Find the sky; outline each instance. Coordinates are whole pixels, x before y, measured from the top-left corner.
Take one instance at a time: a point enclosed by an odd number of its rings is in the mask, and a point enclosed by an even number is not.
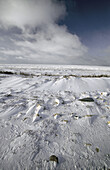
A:
[[[110,66],[110,0],[18,0],[0,0],[0,63],[9,64],[62,64],[93,65]]]

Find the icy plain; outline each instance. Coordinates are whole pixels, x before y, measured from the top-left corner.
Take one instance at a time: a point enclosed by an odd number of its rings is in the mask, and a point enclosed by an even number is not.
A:
[[[110,67],[72,66],[34,65],[0,65],[0,169],[5,170],[55,170],[80,170],[86,169],[90,170],[101,169],[110,169]],[[53,155],[57,157],[59,161],[51,160],[49,157]]]

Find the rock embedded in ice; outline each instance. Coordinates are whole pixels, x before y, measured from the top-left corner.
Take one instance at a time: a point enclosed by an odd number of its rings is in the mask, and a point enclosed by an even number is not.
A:
[[[96,115],[85,115],[82,117],[91,117]]]
[[[84,145],[88,147],[92,146],[92,144],[90,143],[85,143]]]
[[[67,122],[68,124],[68,120],[62,120],[62,122],[66,124]]]
[[[24,121],[28,119],[28,117],[26,117],[22,120]]]
[[[86,102],[94,102],[93,98],[89,97],[85,98],[79,99],[79,101]]]
[[[5,97],[12,97],[12,94],[10,93],[5,95],[7,96]]]
[[[63,78],[68,79],[66,80],[71,79],[71,76],[69,75],[64,75]]]
[[[94,149],[97,151],[95,152],[99,152],[99,148]]]
[[[101,92],[101,95],[106,96],[109,94],[106,92]]]
[[[82,117],[78,116],[73,116],[74,119],[77,120]]]
[[[58,157],[54,156],[56,155],[51,155],[49,159],[51,161],[58,163]]]

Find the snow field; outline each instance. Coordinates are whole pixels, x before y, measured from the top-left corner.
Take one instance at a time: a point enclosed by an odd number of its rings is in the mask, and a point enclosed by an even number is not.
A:
[[[90,78],[68,76],[58,76],[59,72],[54,68],[46,70],[41,67],[37,69],[44,74],[40,76],[32,76],[0,74],[0,146],[0,166],[2,170],[27,169],[50,170],[54,169],[58,170],[91,169],[110,169],[110,95],[110,77]],[[50,156],[52,155],[58,156],[58,163],[54,161],[50,161]],[[44,75],[49,70],[54,76]],[[85,68],[83,72],[78,70],[80,74],[85,74]],[[10,69],[14,72],[15,70],[10,65]],[[64,68],[60,67],[61,72],[63,73]],[[29,71],[30,73],[31,68],[30,66]],[[93,70],[91,74],[94,74]]]

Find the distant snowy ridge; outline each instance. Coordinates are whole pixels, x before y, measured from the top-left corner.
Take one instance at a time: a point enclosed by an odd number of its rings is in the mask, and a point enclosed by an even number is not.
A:
[[[50,65],[46,64],[48,65],[38,64],[0,64],[0,69],[3,68],[8,68],[6,69],[11,68],[27,68],[38,69],[42,68],[43,69],[55,69],[53,70],[60,69],[76,69],[81,70],[79,69],[86,70],[103,70],[110,71],[110,67],[106,66],[96,66],[82,65]]]
[[[47,76],[62,76],[67,75],[77,77],[110,77],[110,67],[94,66],[90,66],[72,65],[39,65],[21,64],[13,64],[11,65],[7,64],[3,64],[5,65],[0,65],[0,73],[3,74],[15,74],[27,76],[40,76],[38,75]]]

